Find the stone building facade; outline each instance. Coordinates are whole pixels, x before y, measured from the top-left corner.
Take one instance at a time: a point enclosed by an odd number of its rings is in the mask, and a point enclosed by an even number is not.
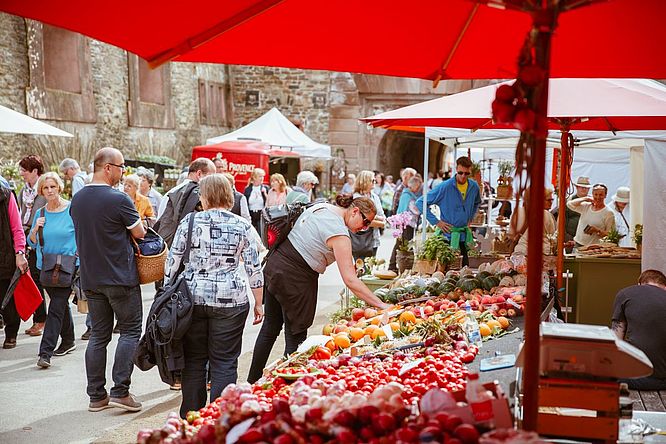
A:
[[[266,67],[184,63],[169,63],[156,70],[150,70],[145,62],[119,48],[67,31],[0,12],[0,104],[45,121],[74,134],[74,138],[13,135],[0,135],[0,161],[13,161],[30,152],[38,152],[51,166],[66,156],[76,158],[85,166],[101,146],[117,146],[129,157],[139,154],[167,155],[185,164],[190,157],[192,147],[204,143],[207,138],[222,134],[246,124],[275,107],[313,139],[331,145],[334,161],[324,161],[309,159],[303,161],[303,167],[317,170],[326,184],[336,185],[341,183],[340,173],[362,169],[378,169],[395,175],[402,166],[422,167],[423,135],[368,128],[358,122],[358,118],[481,85],[470,81],[444,82],[436,89],[427,81],[345,73]],[[435,170],[442,156],[434,155],[432,165]]]

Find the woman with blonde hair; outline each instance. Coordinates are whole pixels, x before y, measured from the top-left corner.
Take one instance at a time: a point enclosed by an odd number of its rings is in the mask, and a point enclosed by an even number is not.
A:
[[[261,212],[266,205],[267,196],[269,191],[269,187],[263,183],[266,173],[262,168],[255,168],[251,174],[248,185],[244,190],[244,194],[247,200],[253,225],[258,232],[260,232]]]
[[[290,191],[287,186],[286,181],[283,175],[279,173],[274,173],[270,178],[270,182],[271,188],[268,193],[266,201],[266,206],[269,207],[284,204],[286,203],[286,197],[288,192]]]
[[[148,197],[140,194],[139,190],[141,185],[141,180],[139,176],[135,174],[125,176],[123,184],[124,191],[132,200],[138,213],[144,225],[150,226],[155,218],[155,213]]]
[[[350,234],[369,228],[376,214],[375,203],[366,197],[353,198],[348,195],[337,195],[335,205],[324,203],[314,204],[303,212],[285,240],[276,248],[267,261],[264,272],[265,319],[256,341],[248,381],[253,383],[261,377],[275,342],[284,325],[285,335],[285,356],[294,352],[307,336],[307,330],[313,323],[316,310],[318,291],[318,278],[331,263],[336,262],[341,276],[347,288],[368,304],[382,309],[389,308],[358,279],[353,261]]]
[[[45,198],[47,202],[45,206],[36,210],[34,219],[28,237],[28,243],[35,251],[37,255],[37,268],[42,271],[44,264],[44,254],[75,257],[77,253],[74,224],[69,212],[70,202],[60,197],[65,185],[55,172],[48,172],[39,177],[36,187],[37,193]],[[51,286],[45,285],[44,287],[50,298],[45,327],[40,345],[37,366],[44,368],[50,367],[52,355],[60,356],[70,353],[75,349],[73,320],[69,304],[69,297],[72,290],[71,285],[67,287]],[[62,336],[61,346],[56,349],[58,336]],[[33,276],[35,280],[40,276]],[[75,263],[78,267],[78,258]]]
[[[186,251],[189,246],[189,258],[183,269],[194,304],[191,325],[183,339],[185,364],[182,373],[182,401],[180,412],[183,419],[189,410],[198,410],[206,404],[206,366],[208,362],[211,380],[210,402],[214,401],[228,384],[236,383],[238,360],[241,351],[244,326],[250,309],[245,275],[241,271],[241,263],[245,270],[254,299],[254,325],[263,320],[263,277],[257,239],[253,234],[253,228],[247,220],[228,211],[234,205],[234,196],[230,182],[222,174],[213,174],[203,178],[199,183],[203,211],[191,213],[184,217],[178,226],[165,268],[165,285],[177,277]],[[191,228],[190,242],[187,246],[188,232]]]
[[[371,231],[362,232],[353,234],[352,243],[354,247],[354,258],[362,258],[370,256],[375,256],[380,243],[380,229],[385,227],[385,215],[380,198],[373,190],[376,183],[374,172],[367,170],[363,170],[358,175],[356,179],[353,198],[363,197],[367,197],[375,204],[376,216],[369,227]]]

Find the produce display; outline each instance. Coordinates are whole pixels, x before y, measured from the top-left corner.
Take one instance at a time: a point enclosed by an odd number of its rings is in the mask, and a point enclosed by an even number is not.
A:
[[[524,278],[513,270],[510,261],[496,261],[477,273],[465,268],[457,272],[436,273],[429,277],[412,276],[396,279],[390,288],[378,290],[376,295],[397,304],[383,312],[365,306],[356,299],[350,307],[335,314],[320,335],[311,336],[294,355],[267,366],[262,378],[254,384],[228,385],[216,401],[183,419],[172,413],[162,429],[139,431],[138,443],[205,443],[222,442],[259,443],[392,443],[443,442],[455,444],[471,444],[479,442],[540,442],[519,432],[494,430],[494,423],[478,416],[475,401],[468,401],[470,387],[480,388],[483,399],[495,408],[509,410],[501,390],[493,391],[474,384],[467,387],[469,372],[466,365],[474,360],[480,349],[465,336],[470,317],[478,321],[478,331],[485,340],[508,333],[511,323],[510,317],[522,313],[524,301]],[[494,434],[484,438],[481,433],[489,430]]]
[[[625,258],[640,259],[641,255],[634,247],[620,247],[616,244],[612,243],[603,243],[601,244],[594,244],[577,248],[578,256],[583,257],[610,258]]]

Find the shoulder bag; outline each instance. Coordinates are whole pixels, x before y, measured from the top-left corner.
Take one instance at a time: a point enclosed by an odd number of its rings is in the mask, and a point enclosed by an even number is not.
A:
[[[43,248],[44,244],[43,233],[43,227],[39,227],[38,234],[39,246],[42,258],[42,266],[39,277],[41,285],[45,287],[64,288],[71,287],[76,269],[76,264],[77,256],[60,254],[44,253]],[[41,208],[40,213],[40,217],[45,217],[45,209]]]

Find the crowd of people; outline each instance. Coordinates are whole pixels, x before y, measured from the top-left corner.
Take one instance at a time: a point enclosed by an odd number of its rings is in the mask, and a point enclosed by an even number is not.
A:
[[[156,282],[156,289],[167,287],[183,274],[194,302],[193,320],[184,338],[184,367],[175,388],[183,387],[182,416],[205,405],[208,386],[213,401],[228,383],[235,383],[245,321],[251,312],[255,324],[262,323],[255,345],[248,381],[259,380],[277,338],[284,329],[286,354],[293,352],[304,339],[315,317],[319,276],[335,261],[346,286],[369,305],[387,308],[358,278],[354,259],[375,256],[389,216],[407,213],[411,220],[401,237],[410,241],[425,210],[427,220],[462,256],[465,266],[474,241],[470,225],[489,187],[471,179],[473,162],[467,157],[457,159],[453,178],[440,171],[425,180],[412,168],[402,168],[398,181],[377,171],[364,170],[348,176],[334,202],[315,202],[313,190],[320,181],[314,173],[301,170],[291,188],[283,176],[255,168],[243,192],[236,190],[235,177],[225,170],[221,159],[198,158],[188,165],[186,178],[162,196],[155,188],[155,173],[143,168],[127,176],[123,154],[115,148],[102,148],[94,156],[92,177],[84,174],[75,159],[64,159],[58,167],[62,176],[71,182],[71,201],[65,200],[65,185],[59,174],[47,171],[39,156],[28,155],[18,163],[23,186],[17,193],[0,180],[0,241],[3,254],[0,263],[0,294],[4,295],[16,273],[29,271],[42,295],[50,299],[35,311],[26,335],[42,336],[36,366],[49,369],[53,356],[65,356],[76,349],[71,306],[72,286],[42,278],[49,272],[53,255],[67,259],[80,277],[80,287],[88,304],[87,329],[80,338],[89,341],[85,354],[89,411],[96,412],[112,407],[138,412],[143,406],[130,392],[133,358],[142,330],[142,300],[136,261],[135,240],[142,239],[150,229],[158,233],[169,248],[163,281]],[[577,192],[564,206],[569,246],[579,246],[597,242],[616,228],[624,240],[629,238],[629,188],[620,187],[606,206],[607,187],[580,176],[575,184]],[[290,233],[262,267],[260,255],[265,249],[260,238],[262,211],[265,207],[299,202],[309,204]],[[527,192],[522,197],[523,206],[513,211],[515,251],[524,254],[527,250],[526,206],[530,198]],[[20,319],[13,304],[9,303],[2,312],[5,332],[4,349],[16,348]],[[559,208],[550,211],[554,199],[552,190],[545,190],[544,240],[555,233]],[[107,349],[114,332],[119,334],[112,373],[113,385],[107,392],[106,369]],[[395,271],[397,241],[388,267]],[[423,204],[423,191],[427,193],[427,209]]]

